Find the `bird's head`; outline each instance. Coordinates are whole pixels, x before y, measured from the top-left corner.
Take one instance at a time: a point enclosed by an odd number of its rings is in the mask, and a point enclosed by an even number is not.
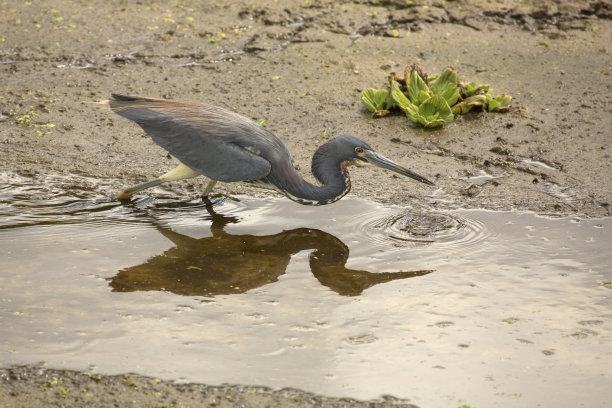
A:
[[[365,142],[353,136],[340,136],[327,143],[334,145],[328,154],[332,155],[339,159],[343,167],[350,165],[363,166],[374,165],[397,173],[411,178],[429,185],[435,184],[422,176],[398,164],[376,152]]]

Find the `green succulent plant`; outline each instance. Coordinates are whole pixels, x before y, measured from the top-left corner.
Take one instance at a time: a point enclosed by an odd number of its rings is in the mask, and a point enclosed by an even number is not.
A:
[[[453,120],[453,114],[447,102],[443,96],[434,94],[427,88],[422,88],[418,80],[415,77],[413,82],[412,78],[410,83],[415,85],[410,88],[413,92],[408,94],[414,98],[415,104],[402,92],[397,81],[391,79],[391,96],[393,100],[397,105],[406,115],[410,120],[421,124],[425,127],[430,128],[438,127]],[[417,74],[416,77],[420,78]]]
[[[452,121],[454,117],[449,102],[454,104],[459,97],[459,89],[456,84],[457,80],[456,72],[450,69],[446,69],[441,75],[437,77],[430,88],[416,68],[411,70],[408,82],[408,97],[402,92],[398,82],[391,78],[391,98],[405,113],[410,120],[419,123],[428,128],[433,128],[441,126]]]
[[[508,95],[502,94],[494,97],[490,86],[471,82],[465,84],[459,83],[457,71],[451,67],[447,67],[438,75],[426,76],[418,65],[414,64],[406,68],[404,78],[396,77],[394,73],[389,77],[390,91],[369,89],[362,92],[362,103],[377,117],[386,115],[392,107],[396,106],[404,112],[409,119],[428,128],[435,128],[451,122],[456,114],[465,114],[474,109],[485,110],[491,112],[504,112],[509,109],[512,98]]]
[[[393,104],[389,91],[384,89],[376,89],[370,88],[363,91],[361,95],[361,101],[367,108],[371,112],[373,112],[375,116],[382,116],[386,115]]]

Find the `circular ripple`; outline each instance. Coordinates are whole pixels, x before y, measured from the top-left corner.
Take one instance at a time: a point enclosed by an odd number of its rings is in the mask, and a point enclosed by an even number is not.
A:
[[[412,211],[403,213],[390,215],[386,217],[367,221],[362,224],[362,228],[367,235],[378,241],[392,244],[394,246],[435,245],[469,247],[475,245],[488,237],[490,233],[482,222],[450,214],[435,212]]]

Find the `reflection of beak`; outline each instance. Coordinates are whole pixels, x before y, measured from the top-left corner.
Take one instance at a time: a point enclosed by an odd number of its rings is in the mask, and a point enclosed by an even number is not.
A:
[[[369,150],[365,150],[362,156],[360,156],[364,158],[370,163],[385,169],[407,176],[416,180],[430,185],[434,185],[435,184],[424,177],[414,172],[399,165],[387,158],[373,151]]]

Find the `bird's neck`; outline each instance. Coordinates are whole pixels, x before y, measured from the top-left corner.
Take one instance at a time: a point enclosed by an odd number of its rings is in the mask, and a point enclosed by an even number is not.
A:
[[[313,157],[312,163],[313,175],[322,185],[316,185],[306,181],[289,162],[287,168],[283,169],[284,176],[280,182],[274,182],[274,180],[270,180],[284,194],[290,199],[301,204],[310,205],[321,205],[333,203],[341,198],[350,191],[351,186],[348,172],[344,163],[330,160],[326,160],[325,156],[319,149]]]

